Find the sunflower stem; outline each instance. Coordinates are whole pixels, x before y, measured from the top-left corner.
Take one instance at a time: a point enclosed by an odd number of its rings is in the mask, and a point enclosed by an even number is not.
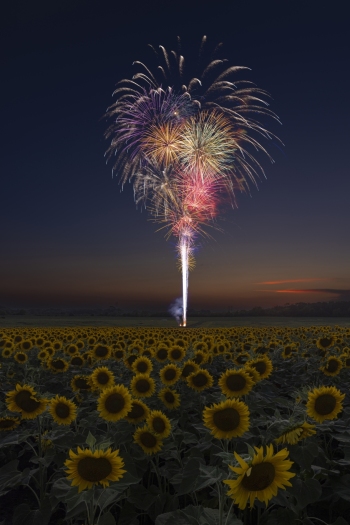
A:
[[[40,416],[37,417],[38,431],[38,452],[39,474],[39,491],[40,509],[41,511],[41,508],[45,493],[44,490],[44,469],[43,465],[41,461],[42,457],[42,451],[43,453],[42,447],[41,430],[41,421]]]
[[[229,508],[228,513],[226,518],[225,523],[224,525],[227,525],[228,524],[228,520],[234,503],[234,501],[233,499]]]

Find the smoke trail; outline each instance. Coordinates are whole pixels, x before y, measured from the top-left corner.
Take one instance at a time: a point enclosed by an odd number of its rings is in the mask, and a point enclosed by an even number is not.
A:
[[[183,302],[182,298],[177,298],[170,306],[168,311],[175,318],[179,325],[182,325],[183,307]]]
[[[187,308],[188,286],[188,273],[189,251],[189,240],[187,236],[183,236],[180,240],[181,265],[182,269],[182,286],[183,298],[182,326],[186,327],[187,319]]]

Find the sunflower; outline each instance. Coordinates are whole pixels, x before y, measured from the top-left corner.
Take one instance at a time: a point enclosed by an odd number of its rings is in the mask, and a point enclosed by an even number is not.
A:
[[[106,367],[100,367],[95,369],[92,373],[90,377],[90,380],[94,388],[102,390],[103,389],[111,387],[114,383],[114,376],[112,372]]]
[[[168,353],[168,357],[170,361],[176,362],[180,362],[185,356],[186,352],[183,346],[181,345],[174,345],[169,349]]]
[[[137,360],[139,356],[136,354],[131,354],[127,356],[123,359],[124,364],[128,369],[132,371],[132,367],[133,363]]]
[[[208,356],[206,352],[202,350],[197,350],[194,354],[193,360],[196,364],[200,365],[206,363],[208,359]]]
[[[50,355],[47,351],[46,349],[42,349],[44,350],[40,350],[37,356],[39,360],[41,360],[42,361],[47,359]]]
[[[4,348],[2,351],[2,357],[7,358],[11,357],[11,356],[13,352],[14,351],[10,348]]]
[[[125,355],[125,350],[122,348],[115,348],[113,352],[113,357],[114,355],[115,360],[119,361],[123,359],[124,359]]]
[[[254,447],[256,452],[249,463],[245,461],[234,451],[234,455],[240,466],[236,467],[228,466],[232,471],[238,474],[238,478],[234,480],[222,480],[226,484],[231,488],[227,494],[231,497],[241,510],[245,510],[249,498],[250,507],[252,507],[256,498],[260,501],[265,502],[266,507],[271,498],[276,496],[279,488],[285,490],[285,486],[292,486],[289,480],[296,475],[289,471],[293,463],[287,459],[289,453],[286,447],[274,455],[273,445],[266,446],[266,455],[263,457],[263,447]]]
[[[171,432],[171,425],[170,421],[165,414],[158,410],[152,410],[147,417],[146,422],[150,430],[162,438],[165,438],[169,436]]]
[[[319,338],[316,343],[317,348],[318,348],[321,350],[326,350],[333,346],[335,342],[335,339],[333,335],[324,335]]]
[[[104,450],[96,450],[93,452],[89,449],[82,449],[78,447],[76,455],[71,449],[69,452],[70,459],[64,461],[67,468],[67,478],[72,480],[72,486],[78,486],[78,493],[87,488],[91,489],[94,485],[101,484],[104,488],[109,486],[110,482],[117,481],[122,478],[126,470],[123,469],[124,465],[124,461],[119,455],[119,450],[112,452],[111,448]]]
[[[207,370],[203,369],[199,369],[199,370],[191,374],[187,378],[187,383],[189,387],[199,392],[203,391],[204,389],[209,388],[213,385],[213,378]]]
[[[338,374],[343,366],[342,360],[335,356],[330,356],[327,360],[324,366],[320,367],[320,369],[325,375],[330,376],[334,376]]]
[[[109,388],[103,389],[98,399],[97,409],[98,409],[100,417],[108,421],[112,421],[114,422],[125,417],[130,412],[132,405],[132,399],[128,390],[122,385],[116,385]]]
[[[173,390],[169,388],[165,388],[161,390],[160,390],[158,394],[158,396],[166,407],[171,410],[178,408],[180,405],[180,394]]]
[[[137,423],[144,420],[148,416],[149,412],[149,408],[148,407],[145,403],[140,400],[136,399],[132,399],[131,409],[125,417],[126,420],[131,423]]]
[[[145,374],[137,374],[132,378],[130,387],[132,392],[135,397],[150,397],[154,393],[155,389],[155,383],[153,379],[149,375]]]
[[[287,429],[282,433],[280,437],[275,440],[276,444],[281,444],[285,443],[293,445],[302,440],[315,434],[316,433],[315,426],[306,422],[298,425],[294,425],[293,427]]]
[[[183,364],[182,372],[181,373],[181,377],[182,379],[186,379],[189,375],[199,370],[200,369],[199,365],[192,360],[189,360],[184,363]]]
[[[132,369],[134,373],[145,374],[150,374],[153,368],[152,362],[151,361],[148,357],[144,356],[139,356],[132,364]]]
[[[164,345],[165,346],[158,346],[158,348],[154,351],[154,355],[155,359],[159,362],[165,362],[168,358],[168,352],[169,348]]]
[[[90,376],[86,375],[75,375],[72,379],[70,384],[73,391],[77,391],[78,392],[82,390],[91,390]]]
[[[0,418],[0,432],[3,431],[10,431],[14,429],[20,424],[20,420],[18,418],[12,417],[4,417]]]
[[[14,356],[14,358],[18,363],[23,364],[28,360],[28,356],[25,352],[21,351],[18,351]]]
[[[243,365],[249,360],[250,356],[247,352],[241,352],[241,353],[235,356],[234,359],[234,363],[238,365],[238,366]]]
[[[336,419],[338,414],[342,411],[342,402],[345,396],[338,389],[333,386],[325,387],[325,385],[308,392],[308,400],[306,405],[307,413],[313,419],[320,423],[327,419]]]
[[[67,361],[61,358],[55,358],[51,357],[47,362],[48,367],[54,372],[58,373],[62,373],[64,372],[68,369],[69,365]]]
[[[83,365],[85,361],[81,355],[80,354],[76,354],[72,356],[70,360],[70,365],[74,367],[77,366],[83,366]]]
[[[223,393],[227,397],[239,397],[248,393],[254,387],[254,382],[250,376],[249,373],[243,370],[228,370],[222,374],[218,383]]]
[[[32,387],[26,384],[22,386],[18,383],[15,390],[11,391],[6,394],[6,401],[8,409],[12,412],[20,412],[23,419],[33,419],[45,411],[47,403],[47,399],[39,399],[36,397],[36,393]]]
[[[161,380],[164,385],[168,385],[169,386],[175,384],[179,379],[181,375],[181,369],[174,364],[168,364],[160,370],[159,374]]]
[[[218,404],[215,404],[211,407],[205,407],[203,414],[204,425],[211,430],[215,438],[222,439],[229,439],[243,435],[249,428],[249,411],[247,405],[241,401],[234,399],[233,400],[229,399]]]
[[[267,378],[271,373],[273,369],[272,361],[266,356],[264,355],[248,362],[247,365],[252,368],[255,368],[256,370],[259,374],[259,379],[261,380]]]
[[[62,396],[57,396],[51,400],[49,408],[49,412],[53,418],[55,422],[61,425],[68,425],[76,419],[77,411],[77,407],[73,402]]]
[[[112,350],[111,349],[108,345],[101,344],[97,344],[92,348],[91,352],[91,356],[96,360],[100,360],[109,359],[111,355]]]
[[[22,350],[24,351],[28,351],[32,349],[33,347],[33,343],[30,339],[26,339],[26,340],[21,341],[20,345],[19,345]]]
[[[134,440],[143,450],[146,454],[150,455],[155,453],[161,450],[163,443],[160,436],[151,432],[147,425],[137,429],[133,436]]]

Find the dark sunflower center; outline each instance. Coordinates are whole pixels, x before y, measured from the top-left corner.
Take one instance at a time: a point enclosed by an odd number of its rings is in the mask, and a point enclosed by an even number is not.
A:
[[[32,393],[26,390],[23,390],[17,393],[15,397],[15,402],[20,409],[28,413],[33,412],[39,408],[41,403],[33,398],[32,397]]]
[[[161,349],[157,351],[157,357],[161,360],[165,360],[167,358],[168,352],[166,349]]]
[[[337,371],[339,367],[339,364],[337,360],[335,359],[330,359],[327,364],[326,369],[329,372],[333,373]]]
[[[56,405],[55,410],[55,412],[58,417],[63,419],[67,418],[70,414],[70,408],[66,403],[60,402]]]
[[[194,365],[190,364],[186,364],[188,365],[185,365],[182,371],[182,375],[183,377],[187,377],[192,373],[193,373],[195,369]]]
[[[16,422],[16,420],[14,420],[8,419],[10,420],[2,419],[4,420],[0,420],[0,429],[7,429],[12,427]]]
[[[17,354],[17,360],[20,361],[25,361],[26,359],[26,355],[24,354]]]
[[[26,341],[22,343],[22,348],[25,350],[27,350],[31,348],[31,343],[28,341]]]
[[[164,398],[167,403],[171,404],[175,402],[175,397],[172,392],[167,391],[164,395]]]
[[[166,428],[166,427],[165,423],[161,417],[155,417],[154,419],[153,417],[152,424],[153,430],[157,433],[163,433]]]
[[[79,460],[77,467],[77,471],[81,478],[87,481],[94,482],[98,482],[105,479],[111,474],[112,470],[112,466],[109,460],[105,458],[86,457]]]
[[[200,364],[201,364],[204,358],[202,354],[198,353],[198,355],[197,353],[194,359],[193,359],[195,363]]]
[[[76,379],[75,380],[75,386],[79,389],[86,390],[90,389],[90,386],[87,380],[83,378],[78,378]]]
[[[330,338],[325,337],[320,339],[319,343],[323,348],[327,348],[332,345],[333,340]]]
[[[290,347],[286,347],[284,351],[285,355],[290,355],[292,353],[292,349]]]
[[[129,357],[128,355],[127,361],[130,367],[132,365],[137,358],[137,355],[130,355]]]
[[[247,359],[247,356],[245,355],[240,355],[236,358],[236,362],[239,364],[243,364]]]
[[[176,360],[176,359],[180,359],[182,355],[182,354],[181,350],[177,349],[175,349],[171,351],[171,354],[172,358]]]
[[[346,367],[350,367],[350,358],[346,358],[345,363]]]
[[[148,366],[147,362],[143,361],[142,361],[138,363],[136,367],[138,372],[143,373],[147,372],[148,368]]]
[[[96,378],[98,383],[102,385],[104,385],[108,383],[110,378],[108,374],[105,372],[99,372]]]
[[[104,357],[108,355],[108,348],[104,346],[98,346],[95,350],[95,355],[99,357]]]
[[[104,404],[107,412],[115,414],[118,413],[124,408],[125,404],[125,400],[123,396],[119,393],[112,393],[106,397]]]
[[[80,357],[73,357],[71,361],[72,365],[77,365],[79,366],[83,364],[83,359]]]
[[[229,390],[234,391],[239,391],[244,389],[246,385],[246,379],[242,376],[238,374],[231,374],[233,375],[229,375],[226,379],[226,385]]]
[[[263,361],[259,361],[255,363],[252,363],[252,365],[257,371],[260,375],[263,375],[265,372],[267,368],[267,366],[265,362]]]
[[[334,409],[336,405],[336,400],[334,396],[330,394],[321,394],[323,395],[318,396],[315,402],[314,408],[317,413],[321,415],[327,415],[331,413]]]
[[[150,449],[156,446],[157,442],[157,440],[155,436],[149,432],[147,431],[140,433],[140,440],[142,444],[145,448],[150,448]]]
[[[53,360],[51,364],[52,364],[52,367],[58,370],[61,370],[65,368],[65,364],[63,360],[59,359],[57,360]]]
[[[135,389],[140,393],[145,393],[149,391],[151,387],[150,384],[150,382],[146,379],[139,379],[135,384]]]
[[[133,402],[132,407],[130,411],[127,415],[127,417],[134,419],[142,417],[145,415],[145,409],[140,404]]]
[[[166,370],[164,374],[164,378],[168,381],[175,379],[176,375],[176,370],[172,368],[170,368]]]
[[[230,431],[234,430],[239,426],[240,422],[240,415],[237,410],[231,407],[216,411],[213,415],[213,421],[215,425],[219,430],[226,431]]]
[[[116,350],[115,353],[115,357],[118,358],[122,358],[124,354],[124,351],[122,350]]]
[[[208,378],[205,374],[200,372],[201,373],[198,373],[192,377],[192,382],[194,386],[199,387],[204,387],[208,382]]]
[[[271,485],[275,478],[275,468],[273,464],[266,462],[261,463],[251,467],[251,471],[249,476],[245,475],[242,480],[241,483],[244,488],[249,491],[260,491],[265,489]]]

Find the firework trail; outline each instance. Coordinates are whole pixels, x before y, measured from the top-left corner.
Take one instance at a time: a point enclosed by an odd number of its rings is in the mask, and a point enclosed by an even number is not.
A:
[[[273,162],[267,151],[260,143],[260,138],[268,139],[277,138],[263,127],[256,119],[258,115],[271,117],[279,122],[277,117],[269,108],[265,99],[269,95],[250,82],[241,80],[231,81],[232,76],[247,68],[240,66],[227,66],[227,61],[216,57],[221,45],[217,46],[209,62],[204,60],[206,37],[203,37],[197,69],[194,76],[187,77],[184,57],[179,50],[168,53],[163,46],[159,46],[159,52],[151,45],[158,64],[155,70],[138,61],[133,64],[139,69],[131,80],[125,79],[119,82],[114,93],[117,97],[116,102],[108,108],[106,115],[112,122],[105,135],[111,142],[106,154],[107,159],[114,158],[113,171],[118,172],[122,185],[127,181],[133,182],[135,202],[144,205],[150,212],[154,220],[166,228],[166,237],[174,236],[177,240],[178,253],[182,274],[182,326],[186,326],[189,270],[193,263],[193,256],[196,239],[200,236],[207,235],[207,227],[213,225],[221,204],[225,199],[236,208],[236,192],[249,192],[250,183],[256,185],[260,173],[265,175],[262,167],[250,150],[263,152]]]

